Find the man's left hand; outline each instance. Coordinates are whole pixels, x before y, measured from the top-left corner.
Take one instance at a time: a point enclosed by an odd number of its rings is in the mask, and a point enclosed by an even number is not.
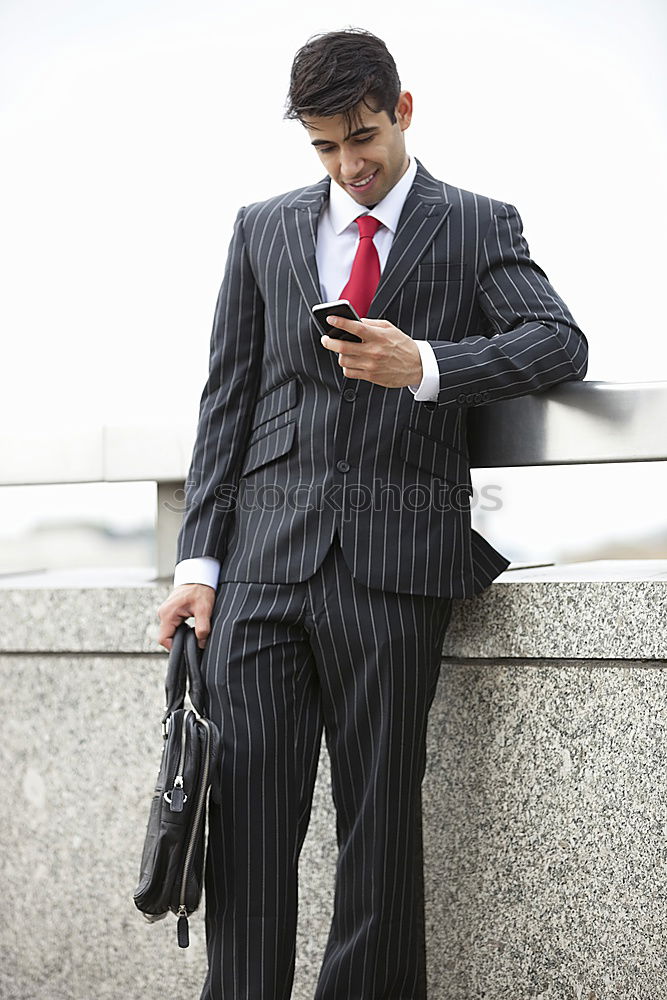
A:
[[[330,336],[323,335],[321,341],[324,347],[339,354],[339,362],[346,377],[362,379],[390,388],[395,388],[420,384],[423,373],[420,352],[414,340],[386,320],[378,319],[364,319],[360,322],[340,317],[330,316],[326,319],[331,325],[361,337],[362,343],[336,339]]]

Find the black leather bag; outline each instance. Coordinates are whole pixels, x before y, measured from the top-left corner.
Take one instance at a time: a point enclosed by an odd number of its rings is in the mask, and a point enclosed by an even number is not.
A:
[[[199,907],[203,886],[207,797],[217,763],[220,747],[220,734],[217,726],[203,715],[203,687],[200,670],[200,652],[194,630],[183,621],[176,630],[168,661],[166,679],[166,710],[162,720],[163,741],[161,762],[150,810],[140,869],[140,879],[133,896],[136,906],[150,922],[164,918],[170,910],[178,917],[177,935],[179,947],[189,947],[188,917]],[[186,677],[193,710],[185,707]]]

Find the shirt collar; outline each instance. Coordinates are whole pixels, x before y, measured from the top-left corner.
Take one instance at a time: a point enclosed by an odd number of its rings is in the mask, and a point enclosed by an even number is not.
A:
[[[415,177],[417,170],[416,158],[411,157],[406,171],[384,198],[372,209],[359,205],[342,187],[332,180],[330,185],[329,204],[329,214],[332,227],[338,236],[362,214],[371,214],[395,235],[404,203]]]

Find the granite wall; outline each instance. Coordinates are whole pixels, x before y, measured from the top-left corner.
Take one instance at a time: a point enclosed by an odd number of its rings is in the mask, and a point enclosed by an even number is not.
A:
[[[538,650],[530,593],[517,591],[514,604],[496,583],[479,599],[456,607],[429,724],[427,772],[423,788],[425,877],[429,1000],[604,1000],[667,997],[667,798],[665,791],[667,664],[663,656],[616,657],[611,644],[599,658],[524,656],[473,656],[483,602],[503,601],[507,618],[498,627]],[[0,684],[5,696],[0,753],[3,804],[0,843],[4,882],[0,943],[0,997],[4,1000],[92,1000],[197,999],[206,969],[202,914],[192,919],[190,949],[177,948],[174,918],[149,926],[132,904],[149,802],[160,756],[165,656],[154,646],[154,612],[167,590],[161,585],[137,585],[54,589],[13,586],[1,589]],[[300,918],[294,1000],[311,1000],[329,924],[336,846],[326,752],[323,745],[311,824],[301,858]],[[591,644],[590,632],[602,633],[603,590],[592,617],[575,616],[560,600],[554,583],[551,610],[543,608],[541,648],[568,648],[556,622],[567,620],[575,631],[570,649]],[[646,620],[644,642],[636,635],[633,652],[664,649],[667,616],[655,614],[665,598],[664,582],[654,581],[646,608],[635,595],[634,621]],[[610,580],[608,608],[619,598]],[[466,619],[474,619],[466,641]],[[628,645],[627,628],[618,639]]]

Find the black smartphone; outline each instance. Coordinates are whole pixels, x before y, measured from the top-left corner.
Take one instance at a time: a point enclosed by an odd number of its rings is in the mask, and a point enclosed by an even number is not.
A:
[[[342,299],[333,302],[321,303],[312,307],[312,314],[322,332],[337,339],[358,342],[363,342],[361,338],[356,335],[332,326],[326,322],[326,315],[333,315],[353,320],[360,321],[360,318],[354,308],[348,300]]]

